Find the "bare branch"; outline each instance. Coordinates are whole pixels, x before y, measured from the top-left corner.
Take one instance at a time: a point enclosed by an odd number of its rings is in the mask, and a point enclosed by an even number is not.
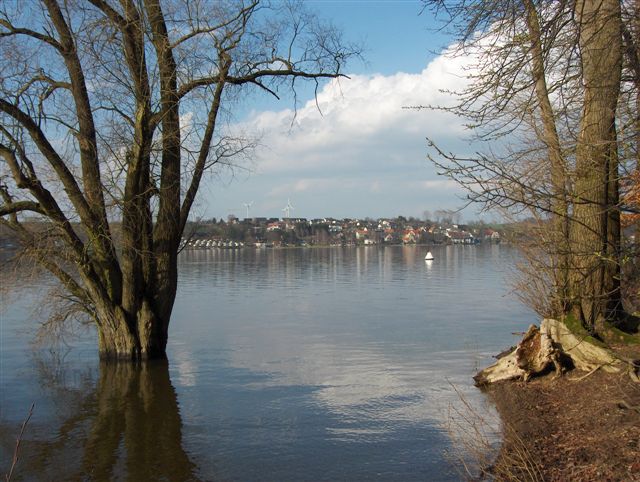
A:
[[[0,32],[0,38],[13,36],[16,35],[25,35],[46,43],[50,45],[59,51],[62,51],[63,49],[62,45],[55,39],[51,36],[34,31],[30,29],[26,28],[15,27],[6,20],[4,19],[0,19],[0,26],[4,27],[9,31],[5,32]]]
[[[45,213],[41,207],[39,203],[34,202],[30,201],[17,201],[15,202],[11,202],[0,205],[0,216],[4,216],[6,215],[13,214],[25,211],[29,211],[41,214]]]

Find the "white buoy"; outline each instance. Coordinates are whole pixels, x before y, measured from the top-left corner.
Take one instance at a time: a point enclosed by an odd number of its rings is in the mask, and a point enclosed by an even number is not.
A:
[[[427,261],[430,261],[435,259],[430,251],[428,251],[424,259]]]

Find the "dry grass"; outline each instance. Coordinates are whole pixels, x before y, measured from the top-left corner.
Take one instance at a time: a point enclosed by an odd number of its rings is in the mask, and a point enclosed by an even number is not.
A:
[[[532,455],[526,443],[509,424],[503,424],[495,413],[487,411],[480,412],[455,386],[451,385],[457,394],[458,404],[450,404],[447,418],[446,427],[453,449],[446,455],[459,472],[462,479],[475,481],[482,480],[543,482],[543,478],[539,464]],[[504,442],[501,449],[500,436],[510,445],[505,452]]]

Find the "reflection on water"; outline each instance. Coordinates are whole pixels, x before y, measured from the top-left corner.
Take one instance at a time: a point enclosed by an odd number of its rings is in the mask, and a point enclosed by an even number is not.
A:
[[[52,382],[59,374],[48,370],[46,365],[39,363],[42,387],[50,386],[50,399],[58,409],[53,419],[43,422],[37,410],[29,427],[20,454],[22,461],[16,472],[16,480],[164,480],[179,481],[196,480],[195,467],[182,447],[182,425],[175,391],[170,380],[167,362],[154,362],[143,366],[99,363],[97,381],[87,372],[81,387],[64,387]],[[9,431],[3,424],[2,429],[3,458],[12,442]]]
[[[482,406],[482,396],[471,386],[471,374],[493,354],[511,343],[510,332],[524,329],[535,317],[521,306],[507,298],[503,278],[517,253],[505,246],[447,246],[431,248],[435,261],[424,262],[425,249],[412,246],[381,248],[186,251],[181,256],[179,289],[169,340],[169,364],[140,368],[98,365],[92,340],[83,341],[73,350],[55,377],[41,376],[44,369],[24,356],[25,337],[16,330],[26,316],[18,304],[12,305],[3,319],[2,356],[2,415],[0,419],[2,458],[0,470],[7,465],[21,418],[33,399],[38,404],[25,449],[30,479],[77,478],[147,480],[156,477],[179,481],[197,477],[207,480],[458,480],[458,475],[442,454],[451,445],[445,426],[448,405],[458,400],[452,384],[475,406]]]
[[[101,364],[99,381],[95,399],[96,415],[86,443],[86,449],[83,460],[83,472],[92,474],[98,480],[113,479],[120,464],[124,464],[129,480],[150,480],[160,473],[170,480],[188,480],[193,478],[194,465],[190,462],[182,447],[181,421],[174,389],[170,381],[167,363],[158,362],[139,366]],[[122,444],[127,448],[120,452]]]

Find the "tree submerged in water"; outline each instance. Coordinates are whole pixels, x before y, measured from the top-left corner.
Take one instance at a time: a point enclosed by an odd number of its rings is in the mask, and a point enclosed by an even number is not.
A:
[[[280,88],[294,89],[298,80],[309,80],[317,86],[321,79],[340,77],[346,61],[359,52],[343,44],[338,32],[305,11],[299,2],[175,0],[43,0],[36,2],[8,1],[0,9],[0,37],[2,53],[0,91],[0,222],[18,235],[23,255],[56,276],[64,290],[65,311],[55,313],[59,320],[77,313],[96,324],[100,357],[133,360],[165,358],[167,335],[178,282],[177,259],[181,237],[204,174],[217,164],[222,165],[252,147],[248,140],[221,135],[221,112],[230,109],[231,102],[257,88],[277,97]]]

